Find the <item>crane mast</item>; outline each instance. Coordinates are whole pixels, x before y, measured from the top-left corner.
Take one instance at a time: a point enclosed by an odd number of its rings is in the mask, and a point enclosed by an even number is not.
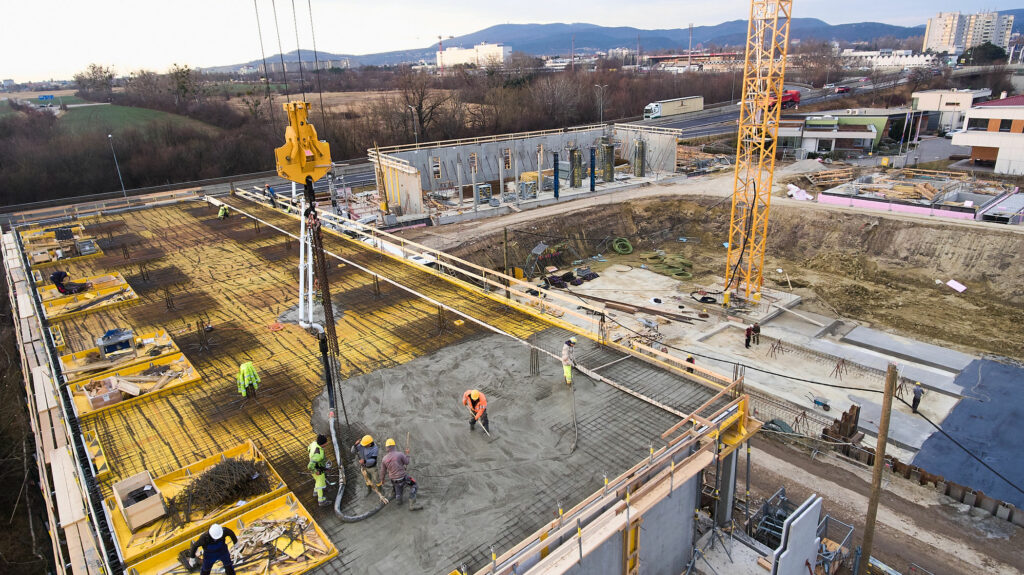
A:
[[[748,29],[738,131],[738,135],[723,303],[728,306],[731,293],[748,300],[759,299],[763,280],[762,272],[767,236],[767,226],[772,188],[791,14],[792,0],[752,0]]]

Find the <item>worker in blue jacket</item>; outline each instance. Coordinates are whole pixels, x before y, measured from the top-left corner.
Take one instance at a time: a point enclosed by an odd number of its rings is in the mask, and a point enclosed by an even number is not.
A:
[[[229,528],[225,528],[215,522],[207,532],[202,535],[190,546],[188,554],[189,567],[194,567],[196,562],[195,556],[198,549],[203,548],[202,564],[200,571],[201,575],[209,575],[214,565],[220,560],[225,575],[235,575],[235,573],[226,539],[231,538],[233,545],[237,545],[237,535]]]

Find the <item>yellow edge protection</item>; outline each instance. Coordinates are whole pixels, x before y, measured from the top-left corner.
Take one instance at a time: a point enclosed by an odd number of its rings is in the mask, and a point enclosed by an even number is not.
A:
[[[54,226],[34,226],[27,229],[18,231],[23,242],[28,242],[40,239],[54,239],[56,235],[56,231],[44,231]],[[84,226],[78,224],[68,226],[73,234],[80,234],[84,233]]]
[[[140,363],[147,363],[181,351],[164,328],[134,337],[138,354],[134,360],[118,367],[122,369]],[[93,354],[99,354],[99,347],[95,347],[85,350],[61,356],[59,362],[62,370],[70,383],[91,377],[89,373],[82,373],[67,375],[67,371],[78,369],[87,365],[84,360]],[[157,356],[148,356],[148,350],[154,345],[169,345],[169,349]],[[154,340],[152,344],[145,344],[145,340]]]
[[[112,530],[125,562],[129,564],[140,561],[184,540],[197,537],[204,532],[215,522],[223,523],[239,513],[252,509],[286,492],[286,484],[250,440],[237,446],[154,479],[154,483],[166,499],[173,497],[186,487],[189,481],[226,458],[240,458],[267,462],[273,488],[270,492],[246,501],[244,506],[226,505],[220,512],[202,517],[177,528],[172,528],[167,517],[131,533],[123,516],[117,509],[112,496],[106,499]]]
[[[71,262],[80,262],[80,261],[92,258],[96,258],[104,255],[103,251],[97,247],[97,252],[89,254],[71,257],[58,260],[53,260],[44,262],[32,263],[30,258],[30,268],[34,270],[40,270],[65,264]],[[27,256],[32,250],[32,245],[25,245],[24,250]]]
[[[168,391],[200,380],[201,375],[181,352],[168,356],[157,358],[146,363],[132,365],[115,371],[109,371],[94,375],[89,378],[68,384],[69,390],[72,394],[79,418],[83,419],[102,411],[132,403],[142,399],[162,395]],[[90,382],[113,376],[129,378],[137,375],[153,366],[176,364],[182,367],[181,374],[167,382],[161,389],[107,405],[93,408],[86,395],[84,386]]]
[[[101,445],[97,438],[95,433],[91,431],[84,431],[83,438],[93,464],[95,471],[95,478],[100,481],[110,475],[109,463],[108,464]]]
[[[114,287],[127,286],[128,284],[122,274],[117,272],[112,272],[83,278],[79,279],[75,278],[71,280],[78,283],[92,283],[94,287],[86,291],[75,295],[81,295],[85,293],[97,292],[103,289]],[[55,286],[47,286],[43,285],[37,289],[41,300],[45,302],[73,296],[60,293]]]
[[[285,520],[300,516],[307,520],[316,534],[318,541],[308,535],[303,542],[306,548],[305,553],[297,560],[289,559],[275,564],[272,573],[280,575],[297,575],[309,571],[338,555],[337,549],[328,537],[292,493],[288,492],[258,507],[232,515],[223,521],[222,525],[233,530],[240,537],[244,527],[260,519],[273,520]],[[130,575],[140,575],[170,572],[179,564],[179,552],[188,550],[191,541],[186,539],[147,558],[130,565],[127,571]]]
[[[139,297],[129,285],[126,283],[121,286],[101,289],[68,296],[43,303],[44,314],[49,321],[61,321],[103,309],[107,309],[137,301]],[[91,300],[118,293],[123,292],[126,297],[120,300],[113,299],[92,305],[87,305]],[[84,297],[91,294],[92,298]]]

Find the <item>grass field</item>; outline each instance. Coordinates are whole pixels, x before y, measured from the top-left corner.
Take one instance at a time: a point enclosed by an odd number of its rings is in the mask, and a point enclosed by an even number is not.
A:
[[[0,103],[0,117],[15,113],[15,111],[10,105],[9,100],[2,100]]]
[[[78,132],[82,131],[103,130],[109,133],[130,128],[136,128],[156,122],[173,122],[211,130],[216,129],[206,124],[183,116],[142,108],[111,105],[98,105],[70,109],[61,116],[59,123],[64,129]]]
[[[243,95],[249,92],[253,92],[259,94],[263,94],[266,89],[266,84],[262,83],[246,83],[220,82],[211,87],[211,91],[217,93],[227,93],[235,97]],[[271,90],[276,92],[284,89],[284,84],[271,83]]]

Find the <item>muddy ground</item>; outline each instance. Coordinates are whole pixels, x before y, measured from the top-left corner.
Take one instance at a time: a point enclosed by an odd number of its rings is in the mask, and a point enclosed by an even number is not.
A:
[[[908,573],[912,563],[936,574],[969,575],[980,573],[1019,573],[1024,571],[1024,530],[1005,521],[968,512],[965,507],[934,491],[898,477],[886,477],[877,523],[872,556],[903,573]],[[861,545],[870,486],[871,469],[830,454],[818,455],[812,460],[808,450],[760,436],[751,441],[753,448],[751,475],[752,507],[756,508],[782,486],[786,487],[787,496],[798,505],[813,493],[825,498],[824,512],[854,527],[853,546]],[[738,478],[741,494],[745,480],[745,458],[741,457]]]
[[[772,206],[767,249],[765,285],[793,291],[804,299],[805,309],[832,317],[843,316],[913,338],[966,351],[980,351],[1024,360],[1024,234],[1010,228],[915,220],[789,204]],[[518,225],[509,230],[508,265],[526,267],[530,250],[542,241],[550,245],[562,244],[564,256],[552,263],[560,265],[601,253],[608,262],[589,262],[596,271],[615,262],[640,266],[640,253],[657,249],[684,256],[694,263],[693,288],[709,285],[724,274],[729,208],[728,198],[685,197],[680,199],[652,198],[621,204],[609,204]],[[505,259],[500,231],[473,239],[466,223],[463,243],[447,251],[489,267],[501,268]],[[615,255],[606,238],[618,236],[629,237],[634,247],[633,255]],[[962,295],[943,284],[952,278],[968,286]]]

